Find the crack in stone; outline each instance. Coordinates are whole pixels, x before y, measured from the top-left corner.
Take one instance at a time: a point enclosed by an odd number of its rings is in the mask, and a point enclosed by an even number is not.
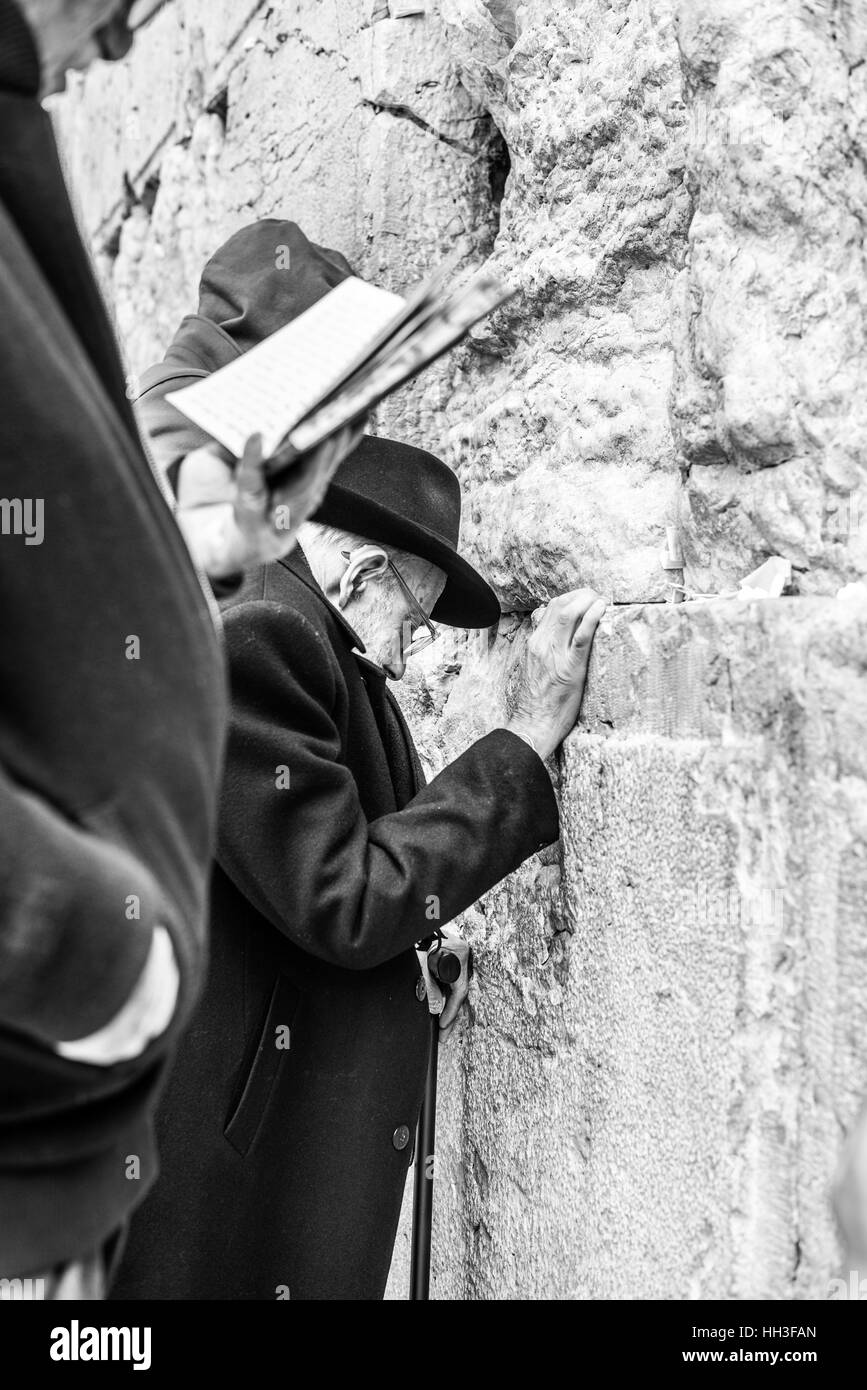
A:
[[[371,107],[377,113],[386,112],[399,119],[404,119],[430,134],[436,139],[476,159],[479,152],[461,141],[446,135],[427,122],[410,108],[402,104],[395,104],[379,103],[364,97],[361,104]]]
[[[330,48],[317,44],[304,29],[297,27],[289,29],[280,28],[273,38],[276,42],[272,44],[272,40],[267,35],[260,35],[258,41],[262,43],[269,56],[273,56],[288,40],[295,40],[302,47],[316,57],[344,58],[345,54],[343,50]],[[363,23],[348,35],[340,35],[344,45],[350,37],[354,37],[369,26]],[[273,7],[263,18],[263,22],[267,22],[273,12]],[[347,74],[352,81],[360,80],[352,74]]]
[[[131,174],[125,170],[123,174],[124,185],[122,193],[101,220],[91,236],[94,244],[110,247],[115,238],[119,239],[122,225],[127,220],[133,204],[142,201],[134,191],[134,185],[144,177],[146,171],[153,164],[157,157],[171,142],[176,132],[175,122],[171,126],[157,142],[137,170]],[[145,185],[151,184],[154,178],[159,178],[159,165],[147,178]],[[175,140],[175,144],[189,143],[189,141]]]

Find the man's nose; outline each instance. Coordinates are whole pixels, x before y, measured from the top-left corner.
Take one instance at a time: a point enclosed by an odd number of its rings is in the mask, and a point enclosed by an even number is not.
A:
[[[401,680],[406,670],[406,658],[404,654],[405,646],[407,645],[406,630],[407,625],[404,623],[394,634],[390,646],[389,658],[384,668],[392,680]]]
[[[399,647],[397,651],[392,653],[385,667],[387,673],[392,680],[401,680],[406,670],[406,659],[401,649]]]

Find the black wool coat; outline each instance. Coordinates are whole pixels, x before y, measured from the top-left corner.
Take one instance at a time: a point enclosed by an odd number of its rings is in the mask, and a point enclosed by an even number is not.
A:
[[[521,739],[501,728],[475,744],[424,788],[405,722],[379,670],[351,649],[361,642],[321,593],[299,551],[249,581],[225,614],[233,709],[212,900],[210,975],[203,1001],[181,1048],[158,1121],[162,1177],[133,1222],[114,1297],[190,1299],[379,1299],[386,1283],[423,1087],[431,1035],[413,943],[431,933],[434,899],[443,925],[559,833],[556,803],[545,765]]]
[[[151,1115],[173,1041],[192,1007],[203,972],[206,901],[227,710],[223,657],[216,626],[183,540],[143,452],[114,335],[70,206],[50,120],[38,99],[39,67],[35,43],[16,4],[0,0],[0,587],[3,602],[0,653],[0,1278],[27,1277],[92,1252],[117,1231],[156,1175]],[[139,1056],[108,1068],[59,1057],[55,1044],[97,1031],[122,1009],[142,972],[157,923],[169,929],[180,974],[180,995],[172,1025]],[[44,534],[27,538],[16,525],[15,506],[43,507]]]

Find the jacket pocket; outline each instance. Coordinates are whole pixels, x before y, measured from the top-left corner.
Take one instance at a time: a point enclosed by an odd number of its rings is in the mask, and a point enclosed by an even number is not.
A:
[[[224,1129],[224,1136],[240,1155],[246,1156],[253,1144],[261,1124],[273,1088],[284,1059],[292,1047],[291,1030],[300,1000],[300,993],[288,978],[281,974],[275,983],[255,1054],[239,1100]]]

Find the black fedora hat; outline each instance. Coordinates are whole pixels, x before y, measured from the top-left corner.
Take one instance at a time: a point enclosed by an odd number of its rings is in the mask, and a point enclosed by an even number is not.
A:
[[[323,502],[311,520],[402,549],[436,564],[447,576],[446,585],[432,612],[433,619],[457,627],[486,628],[498,621],[501,609],[495,593],[479,573],[457,553],[462,498],[457,478],[448,465],[425,450],[385,438],[365,436],[350,456],[339,467]]]

